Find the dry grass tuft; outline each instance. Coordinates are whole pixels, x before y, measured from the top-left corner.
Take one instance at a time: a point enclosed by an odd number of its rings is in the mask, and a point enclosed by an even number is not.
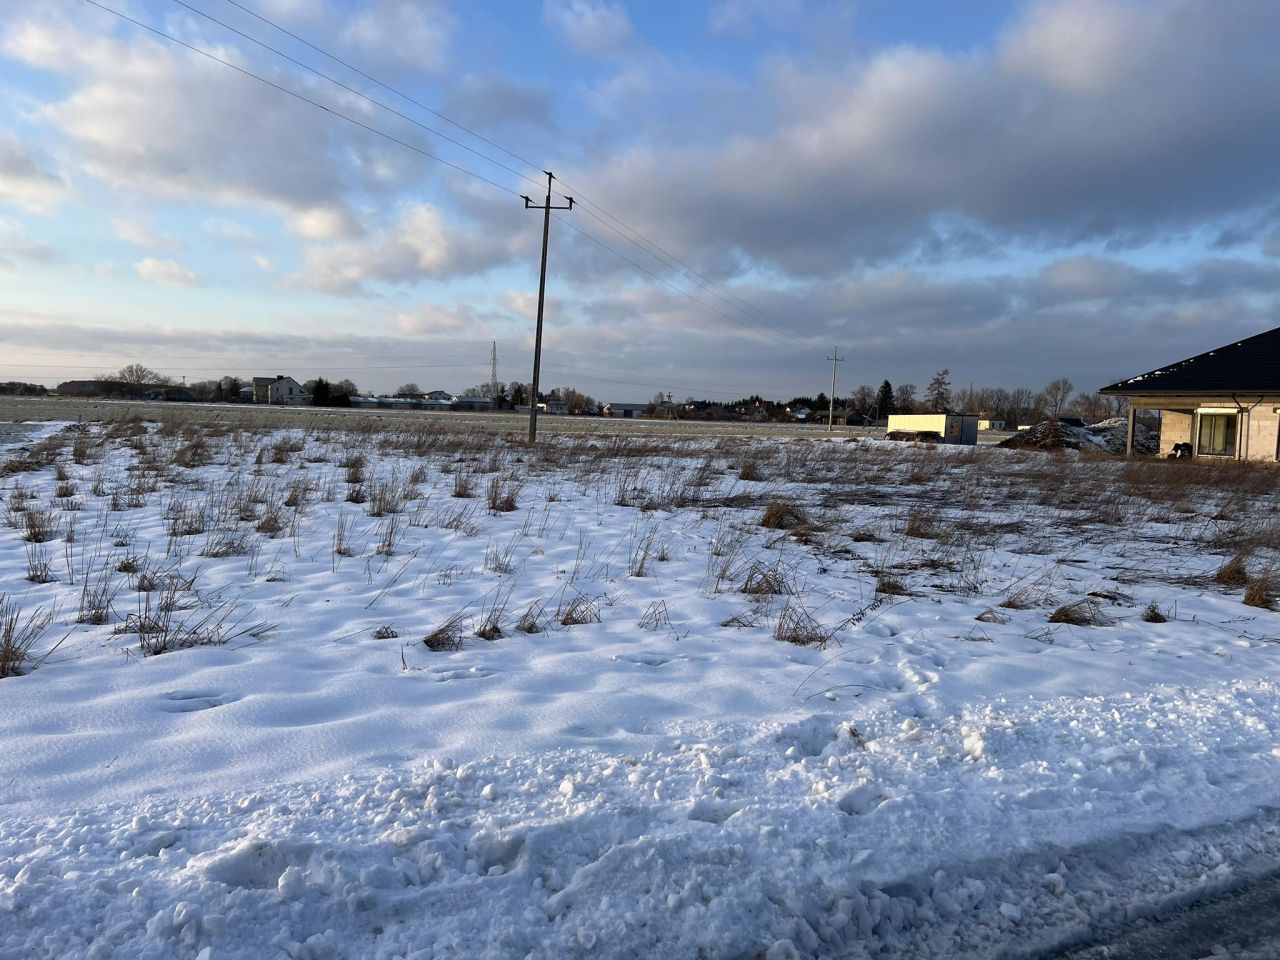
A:
[[[909,592],[905,585],[898,579],[887,573],[882,573],[878,575],[876,585],[876,593],[880,595],[891,596],[910,596]]]
[[[1052,612],[1049,617],[1049,622],[1082,626],[1100,627],[1112,625],[1114,621],[1104,612],[1096,600],[1086,598],[1079,601],[1061,606]]]
[[[811,646],[822,649],[832,640],[835,631],[825,627],[813,618],[799,601],[789,601],[779,615],[774,632],[775,640],[802,646]]]
[[[796,505],[777,500],[773,500],[768,502],[760,520],[760,526],[769,529],[789,530],[797,527],[804,526],[807,522],[804,512]]]
[[[556,618],[563,626],[581,625],[600,622],[597,600],[584,594],[578,594],[567,603],[562,603],[556,612]]]
[[[395,639],[400,636],[399,632],[390,625],[384,624],[377,628],[373,633],[373,638],[378,640]]]
[[[509,479],[504,481],[499,475],[494,475],[489,482],[487,490],[487,503],[489,511],[495,514],[516,511],[518,502],[519,483]]]
[[[21,607],[14,601],[0,594],[0,678],[14,677],[28,671],[33,665],[30,654],[31,649],[52,622],[54,615],[52,611],[40,607],[24,618]]]
[[[1162,623],[1167,622],[1168,618],[1155,601],[1151,601],[1146,607],[1142,615],[1142,621],[1150,623]]]
[[[748,570],[739,592],[750,595],[789,595],[795,593],[788,571],[784,570],[779,561],[769,565],[753,562]]]
[[[1268,568],[1255,577],[1249,578],[1243,600],[1244,604],[1254,607],[1265,609],[1274,609],[1277,597],[1277,582],[1272,570]]]
[[[438,627],[426,635],[423,639],[424,645],[433,652],[459,651],[463,646],[465,614],[460,610]]]
[[[1214,574],[1214,582],[1230,587],[1243,587],[1247,585],[1250,579],[1246,566],[1247,554],[1240,552],[1224,563]]]
[[[516,622],[515,629],[520,632],[527,634],[536,634],[544,632],[546,628],[545,601],[533,601],[525,609]]]

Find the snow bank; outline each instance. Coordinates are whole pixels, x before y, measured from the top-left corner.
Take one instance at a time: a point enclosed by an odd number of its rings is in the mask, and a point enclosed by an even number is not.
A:
[[[667,749],[631,756],[577,749],[464,763],[435,759],[414,770],[186,800],[157,798],[0,826],[0,956],[242,959],[276,955],[298,958],[748,956],[986,956],[1015,940],[1026,953],[1067,944],[1120,910],[1156,912],[1193,895],[1229,887],[1260,853],[1280,854],[1280,823],[1273,814],[1221,828],[1224,818],[1247,817],[1274,798],[1280,688],[1258,683],[1208,691],[1166,690],[1134,697],[991,704],[945,720],[919,720],[896,711],[816,716],[785,725],[706,725]]]

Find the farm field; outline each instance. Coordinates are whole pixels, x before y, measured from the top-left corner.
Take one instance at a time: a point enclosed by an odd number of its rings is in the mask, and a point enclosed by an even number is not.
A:
[[[196,411],[41,424],[7,442],[0,535],[0,730],[0,958],[55,957],[766,957],[1050,957],[1122,922],[1244,883],[1280,860],[1280,732],[1277,473],[1262,465],[1126,461],[1108,456],[920,446],[853,437],[554,433],[532,450],[514,435],[456,420],[212,420]]]

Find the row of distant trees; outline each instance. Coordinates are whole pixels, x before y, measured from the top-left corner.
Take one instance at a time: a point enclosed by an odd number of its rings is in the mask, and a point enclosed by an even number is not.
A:
[[[1070,379],[1055,379],[1039,391],[1024,387],[1010,388],[969,387],[957,391],[952,388],[949,370],[943,369],[933,376],[922,395],[915,384],[901,383],[896,386],[886,379],[878,388],[862,384],[845,397],[837,397],[834,405],[837,411],[881,421],[893,414],[948,412],[978,414],[1014,425],[1023,425],[1054,417],[1074,416],[1092,422],[1124,414],[1128,407],[1123,397],[1105,397],[1097,393],[1076,393]],[[687,398],[683,406],[702,413],[729,412],[738,415],[760,410],[774,419],[786,419],[802,408],[823,415],[831,404],[827,394],[821,392],[815,396],[797,396],[780,403],[765,401],[758,394],[725,404]],[[654,397],[654,405],[660,405],[662,398]]]
[[[303,382],[303,386],[312,397],[313,406],[349,406],[351,397],[360,396],[360,387],[350,379],[328,380],[320,376]],[[187,383],[181,385],[195,400],[213,402],[238,400],[242,389],[252,381],[233,375]],[[104,383],[125,384],[141,387],[178,387],[178,380],[139,363],[132,363],[112,373],[99,374],[95,379]],[[528,405],[530,392],[529,384],[518,381],[506,383],[485,383],[463,389],[461,397],[491,397],[500,408]],[[564,402],[572,414],[594,413],[600,405],[593,397],[572,387],[559,387],[546,392],[539,391],[539,402]],[[394,396],[410,399],[422,397],[426,394],[416,382],[405,382],[394,392]],[[17,385],[44,391],[39,385]]]
[[[970,387],[957,391],[952,388],[949,368],[936,372],[921,395],[916,384],[882,381],[878,388],[862,384],[845,397],[836,399],[836,409],[880,420],[899,413],[953,412],[980,414],[1021,426],[1051,417],[1076,416],[1090,423],[1125,413],[1125,399],[1075,391],[1070,379],[1056,378],[1038,391],[1024,387],[1008,388]],[[796,396],[782,404],[766,403],[757,394],[729,404],[687,398],[683,407],[725,410],[740,414],[765,407],[778,416],[786,416],[785,411],[805,408],[821,414],[830,404],[825,392],[813,396]],[[500,409],[530,404],[530,386],[520,381],[479,384],[462,390],[462,397],[490,397]],[[348,378],[332,381],[319,377],[304,382],[316,406],[347,406],[361,389]],[[235,401],[249,381],[233,375],[185,384],[185,389],[198,401]],[[177,386],[175,380],[137,362],[96,378],[108,382],[154,386]],[[562,387],[539,393],[538,402],[564,402],[572,414],[594,413],[600,407],[595,399],[573,387]],[[0,385],[0,394],[37,394],[45,391],[41,385],[12,382]],[[403,383],[394,394],[408,399],[425,395],[415,382]],[[668,397],[658,393],[651,404],[655,412],[675,408]]]
[[[0,382],[0,395],[13,396],[41,396],[48,393],[48,388],[43,385],[17,381]]]
[[[920,398],[914,384],[893,385],[885,379],[878,389],[865,385],[859,387],[839,405],[843,409],[880,419],[895,414],[954,412],[982,415],[1020,425],[1053,417],[1074,416],[1092,422],[1123,414],[1127,408],[1123,397],[1105,397],[1097,393],[1076,392],[1071,381],[1066,378],[1055,379],[1038,391],[1025,387],[968,387],[957,391],[951,386],[949,369],[943,369],[934,375]],[[817,409],[825,409],[826,396],[813,399]]]
[[[895,386],[886,378],[877,389],[867,385],[858,386],[847,398],[837,399],[836,408],[879,420],[893,414],[948,412],[976,414],[1020,425],[1063,416],[1073,416],[1092,422],[1124,414],[1128,408],[1123,397],[1105,397],[1097,393],[1075,392],[1073,383],[1067,378],[1056,378],[1038,391],[1025,387],[1008,388],[968,387],[958,391],[953,389],[948,368],[934,374],[921,397],[915,384],[905,383]],[[788,403],[789,407],[806,406],[816,411],[825,411],[829,405],[827,395],[820,394],[815,397],[797,397]]]

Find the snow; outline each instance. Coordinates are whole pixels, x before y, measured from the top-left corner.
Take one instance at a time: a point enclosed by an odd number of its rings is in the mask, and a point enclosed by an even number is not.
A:
[[[92,426],[93,456],[59,459],[77,489],[74,540],[42,544],[57,582],[28,583],[29,550],[16,529],[0,529],[0,577],[24,607],[57,605],[40,667],[0,682],[0,960],[34,957],[633,957],[992,956],[1016,942],[1025,957],[1071,945],[1125,914],[1155,915],[1208,892],[1232,888],[1280,856],[1280,817],[1274,812],[1280,740],[1277,617],[1210,583],[1225,502],[1245,517],[1241,492],[1199,491],[1176,504],[1138,504],[1117,464],[1056,461],[1042,454],[802,441],[551,440],[540,454],[488,438],[211,430],[195,466],[167,465],[194,433],[152,426],[139,436]],[[144,656],[125,619],[147,612],[136,573],[120,573],[107,624],[77,623],[84,587],[127,556],[194,582],[175,617],[222,610],[226,642]],[[420,470],[388,556],[375,551],[393,520],[346,501],[345,456],[366,456],[364,488]],[[260,495],[244,554],[204,556],[241,492]],[[786,605],[798,603],[832,640],[822,648],[776,641],[772,630]],[[1049,624],[1049,610],[1093,594],[1114,622],[1105,628]],[[27,508],[56,505],[53,465],[7,476],[3,492],[34,491]],[[253,533],[256,521],[298,481],[311,491],[276,535]],[[808,532],[761,529],[762,504],[782,497],[811,518]],[[1040,488],[1098,482],[1115,501],[1041,504]],[[132,509],[111,510],[111,496],[152,467],[163,480]],[[516,511],[489,513],[483,495],[491,477],[520,479]],[[461,611],[462,649],[433,652],[420,639]],[[788,593],[751,595],[738,591],[751,568],[776,571]],[[907,537],[900,531],[910,509],[963,536]],[[568,627],[552,615],[583,596],[596,614]],[[204,513],[205,534],[170,536],[175,516]],[[470,634],[496,608],[503,635],[489,642]],[[454,499],[456,470],[473,473],[478,499]],[[738,464],[750,458],[770,480],[738,481]],[[905,596],[875,593],[885,571],[906,586]],[[1274,505],[1274,484],[1247,494],[1260,512]],[[1138,617],[1148,602],[1171,614],[1163,624]],[[513,625],[528,610],[544,629],[524,634]],[[73,444],[77,431],[48,428],[49,443]],[[333,552],[341,517],[351,557]]]

